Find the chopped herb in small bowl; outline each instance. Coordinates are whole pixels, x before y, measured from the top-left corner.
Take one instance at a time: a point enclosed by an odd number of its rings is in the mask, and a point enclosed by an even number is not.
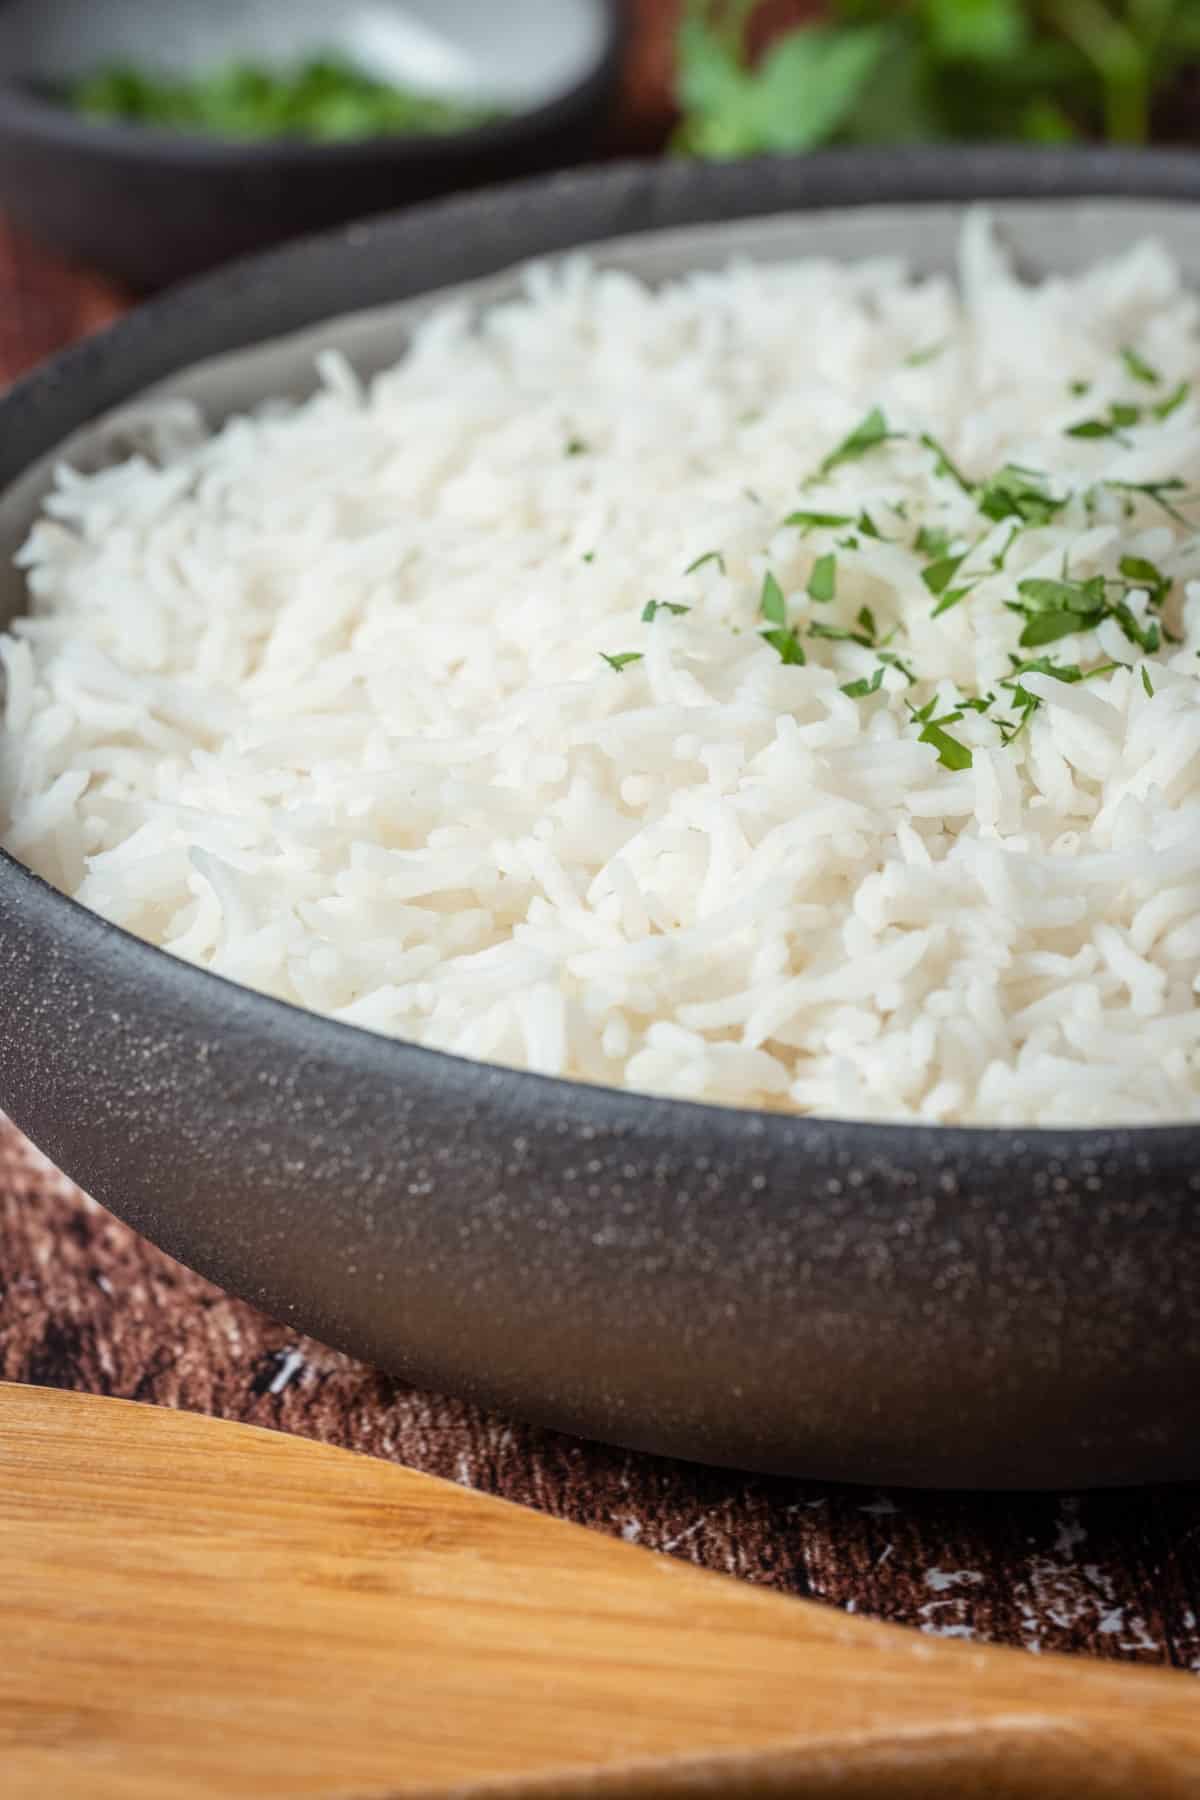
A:
[[[497,109],[394,86],[335,54],[325,54],[286,68],[244,61],[178,77],[130,64],[113,64],[95,71],[66,90],[67,103],[87,118],[242,140],[297,137],[319,142],[334,142],[381,135],[439,135],[469,129],[497,116]]]

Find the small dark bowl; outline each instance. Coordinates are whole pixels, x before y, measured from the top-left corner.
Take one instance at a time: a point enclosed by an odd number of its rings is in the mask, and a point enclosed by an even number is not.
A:
[[[141,289],[158,288],[240,255],[372,213],[580,161],[596,146],[615,92],[623,37],[621,0],[548,0],[502,9],[485,0],[378,0],[372,8],[332,8],[320,0],[53,0],[0,0],[0,208],[30,234]],[[459,51],[462,78],[449,90],[497,101],[507,114],[480,126],[436,137],[388,135],[328,145],[294,139],[246,142],[88,120],[55,97],[66,85],[115,60],[170,73],[208,69],[244,55],[278,66],[331,48],[354,56],[382,76],[402,81],[413,59],[443,51],[451,74],[458,66],[445,43]],[[412,39],[414,17],[421,30],[436,26],[437,40]]]
[[[1013,1486],[1123,1482],[1200,1475],[1200,1128],[973,1130],[833,1122],[651,1099],[475,1064],[311,1016],[174,960],[84,911],[0,853],[0,1104],[104,1203],[185,1262],[292,1323],[414,1380],[591,1436],[689,1457],[856,1480]],[[47,454],[76,432],[70,455],[84,465],[136,440],[136,422],[88,424],[168,376],[217,416],[273,392],[311,388],[311,336],[265,348],[262,341],[354,309],[389,307],[339,328],[337,338],[364,368],[394,359],[431,291],[464,282],[481,305],[511,289],[515,260],[605,239],[602,258],[652,279],[744,254],[907,252],[920,267],[948,266],[964,199],[1018,196],[997,208],[1002,227],[1030,267],[1066,271],[1150,229],[1168,238],[1192,280],[1200,279],[1200,159],[1118,153],[898,153],[726,167],[623,167],[506,190],[390,219],[253,260],[152,305],[33,376],[0,403],[0,623],[24,603],[11,557],[48,482]]]

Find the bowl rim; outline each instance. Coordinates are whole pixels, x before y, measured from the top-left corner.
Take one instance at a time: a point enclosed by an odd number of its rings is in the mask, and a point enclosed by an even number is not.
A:
[[[331,142],[288,136],[246,139],[118,121],[96,120],[43,96],[11,75],[0,75],[0,126],[78,154],[99,154],[174,167],[224,167],[239,165],[301,170],[315,166],[350,168],[383,155],[402,164],[498,155],[565,126],[596,103],[613,87],[629,36],[628,10],[621,0],[594,0],[602,25],[602,42],[588,67],[570,85],[539,102],[465,128],[433,133],[387,131]]]
[[[612,203],[620,224],[598,236],[587,228],[569,240],[578,245],[667,231],[682,223],[719,222],[786,211],[842,210],[928,201],[962,206],[976,199],[1200,201],[1200,157],[1174,152],[985,146],[949,160],[936,150],[847,151],[715,165],[633,161],[524,181],[378,216],[234,262],[136,307],[114,324],[43,363],[0,396],[0,447],[6,415],[65,388],[111,350],[136,347],[149,336],[169,339],[174,324],[261,279],[270,288],[307,259],[393,250],[393,241],[414,234],[436,242],[481,225],[489,214],[520,216],[528,232],[541,202],[549,216]],[[332,1018],[191,964],[81,905],[0,846],[0,897],[41,918],[68,949],[120,962],[140,991],[168,993],[181,1021],[219,1018],[230,1005],[268,1041],[293,1045],[297,1056],[323,1055],[401,1081],[407,1072],[417,1088],[447,1079],[481,1099],[486,1088],[510,1091],[522,1112],[536,1113],[539,1094],[571,1099],[610,1118],[671,1121],[681,1133],[703,1120],[714,1132],[773,1136],[795,1145],[807,1129],[851,1134],[882,1154],[899,1152],[918,1133],[950,1150],[1002,1150],[1006,1155],[1035,1143],[1042,1156],[1106,1150],[1116,1135],[1180,1151],[1194,1146],[1200,1120],[1071,1125],[950,1124],[770,1110],[608,1086],[477,1060]],[[653,216],[631,227],[620,204],[633,191],[654,201]],[[0,498],[48,452],[41,448],[0,475]],[[681,220],[672,193],[682,185],[699,193],[700,211]],[[78,428],[121,402],[104,400],[67,430]],[[489,263],[494,273],[540,254],[522,248],[509,262]],[[271,341],[271,335],[226,346],[248,351]],[[452,276],[411,290],[416,295],[459,280]],[[170,371],[181,373],[197,359],[170,360]],[[156,376],[123,396],[130,401],[162,377]],[[728,195],[740,197],[740,210],[723,210]]]

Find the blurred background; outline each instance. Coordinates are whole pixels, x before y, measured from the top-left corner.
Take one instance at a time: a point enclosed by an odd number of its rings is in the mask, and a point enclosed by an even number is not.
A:
[[[159,0],[0,0],[0,380],[110,317],[135,295],[277,240],[385,208],[577,162],[631,154],[729,158],[881,144],[978,140],[1192,145],[1200,139],[1200,0],[673,0],[358,0],[335,11],[319,0],[171,0],[169,32]]]

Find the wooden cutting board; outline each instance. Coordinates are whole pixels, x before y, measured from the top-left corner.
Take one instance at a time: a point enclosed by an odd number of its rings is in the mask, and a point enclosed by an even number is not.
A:
[[[1200,1689],[1192,1677],[949,1643],[776,1596],[391,1465],[252,1428],[122,1402],[0,1384],[0,1792],[10,1800],[384,1800],[407,1795],[802,1796],[822,1800],[1090,1800],[1091,1795],[1153,1800],[1200,1795]]]

